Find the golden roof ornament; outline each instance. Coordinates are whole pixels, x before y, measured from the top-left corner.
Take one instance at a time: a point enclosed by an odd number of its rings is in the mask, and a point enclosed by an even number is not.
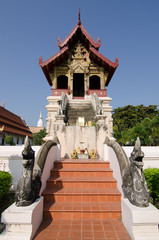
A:
[[[5,126],[4,125],[0,128],[0,132],[3,132]]]

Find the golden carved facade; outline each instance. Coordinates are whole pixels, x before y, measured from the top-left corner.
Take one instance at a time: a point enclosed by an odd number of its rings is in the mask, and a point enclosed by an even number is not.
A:
[[[108,76],[108,72],[105,71],[103,67],[100,67],[91,60],[90,61],[89,52],[87,49],[82,43],[78,42],[76,45],[69,50],[68,59],[66,60],[61,64],[54,67],[52,71],[50,71],[50,77],[52,81],[53,89],[57,89],[57,78],[62,75],[66,76],[68,79],[68,86],[71,94],[73,90],[73,75],[74,73],[81,74],[79,73],[84,74],[84,88],[85,94],[86,94],[89,87],[89,80],[91,76],[98,76],[100,79],[100,89],[104,90],[105,88],[105,84]]]

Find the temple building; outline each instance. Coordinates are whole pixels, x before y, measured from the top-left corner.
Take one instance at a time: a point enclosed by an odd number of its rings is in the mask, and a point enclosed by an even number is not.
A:
[[[95,42],[82,25],[79,12],[78,21],[74,28],[64,41],[58,40],[59,52],[44,62],[40,56],[39,64],[51,88],[51,95],[47,98],[49,103],[46,107],[48,111],[47,122],[47,134],[44,140],[48,141],[42,145],[37,153],[34,162],[34,153],[26,137],[26,143],[23,152],[23,173],[17,186],[14,203],[2,213],[1,221],[7,226],[1,235],[3,240],[24,239],[44,240],[55,239],[89,239],[152,240],[159,240],[159,210],[149,203],[150,195],[143,172],[143,160],[144,154],[138,137],[133,150],[127,149],[127,154],[113,137],[113,122],[111,114],[112,108],[110,104],[111,98],[107,96],[107,88],[118,65],[118,58],[113,63],[98,51],[101,45],[100,38]],[[0,123],[1,131],[7,130],[7,120]],[[43,127],[41,112],[37,127]],[[15,116],[12,121],[15,125]]]
[[[87,148],[89,152],[93,148],[98,156],[102,157],[102,151],[101,147],[106,135],[108,135],[111,139],[113,136],[113,127],[111,114],[112,108],[109,104],[111,100],[107,95],[107,88],[118,65],[118,59],[116,58],[114,63],[100,53],[99,50],[101,43],[100,39],[98,38],[96,43],[92,38],[81,23],[80,14],[79,10],[78,22],[68,36],[62,41],[58,38],[57,46],[59,47],[59,51],[54,55],[45,61],[42,60],[42,57],[39,58],[39,64],[51,88],[51,95],[47,98],[49,103],[46,107],[48,111],[47,126],[47,135],[45,139],[46,141],[55,137],[58,137],[62,147],[61,152],[63,156],[71,156],[72,149],[83,148]]]
[[[13,136],[13,141],[15,145],[19,145],[24,144],[25,137],[28,136],[31,142],[33,137],[32,133],[27,125],[23,119],[22,121],[22,118],[11,112],[6,109],[5,108],[4,106],[0,106],[0,145],[5,145],[5,138],[9,135]]]

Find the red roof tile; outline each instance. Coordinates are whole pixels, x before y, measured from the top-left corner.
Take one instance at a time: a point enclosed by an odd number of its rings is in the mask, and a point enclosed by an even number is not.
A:
[[[67,45],[70,40],[71,39],[73,35],[75,35],[78,29],[80,29],[83,34],[90,43],[90,45],[97,49],[101,46],[100,39],[98,38],[97,44],[88,33],[82,24],[78,25],[80,24],[76,24],[76,25],[70,33],[64,40],[63,42],[60,42],[60,40],[58,40],[58,45],[60,49]]]
[[[51,57],[45,61],[43,63],[42,57],[39,58],[39,65],[40,65],[47,80],[50,86],[52,86],[52,82],[50,77],[49,72],[50,71],[49,66],[52,67],[53,67],[53,64],[59,59],[63,57],[63,55],[67,54],[68,50],[68,47],[67,46],[61,49],[61,50]]]
[[[51,57],[45,61],[43,63],[41,56],[39,59],[39,65],[42,67],[46,66],[50,63],[54,61],[54,60],[58,58],[65,53],[68,49],[67,45],[66,47],[62,48],[61,50]]]
[[[117,57],[114,63],[100,53],[94,48],[92,47],[90,47],[90,51],[92,52],[100,59],[111,67],[116,68],[119,66],[118,60]]]
[[[25,136],[27,135],[32,138],[33,136],[29,128],[26,124],[20,117],[13,113],[9,111],[3,107],[0,106],[0,127],[2,128],[4,126],[3,132],[5,132],[20,135]]]
[[[95,62],[100,65],[101,63],[102,65],[106,70],[109,73],[108,76],[106,83],[106,86],[108,86],[111,79],[117,67],[119,66],[118,59],[116,58],[114,63],[107,58],[105,57],[95,49],[92,47],[90,47],[90,59],[91,57],[94,61]]]
[[[114,63],[107,58],[102,55],[102,54],[98,52],[99,47],[101,46],[100,40],[98,37],[97,44],[88,33],[84,27],[81,23],[80,16],[80,12],[79,10],[79,15],[78,22],[73,29],[69,34],[64,40],[62,43],[59,37],[57,45],[58,45],[60,49],[61,50],[45,61],[43,63],[42,58],[41,56],[39,60],[39,65],[40,65],[47,79],[50,86],[52,86],[52,82],[50,77],[49,72],[53,67],[55,64],[58,65],[58,63],[66,57],[66,54],[64,53],[68,53],[69,46],[69,42],[71,41],[73,37],[77,32],[80,29],[82,33],[85,37],[89,43],[90,57],[97,59],[98,59],[98,61],[103,63],[104,66],[109,73],[108,78],[106,85],[107,87],[115,71],[119,64],[117,57]],[[64,54],[64,58],[63,56]]]

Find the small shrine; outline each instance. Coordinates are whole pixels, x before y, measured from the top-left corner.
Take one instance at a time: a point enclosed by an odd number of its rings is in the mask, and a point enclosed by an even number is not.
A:
[[[81,23],[80,10],[77,23],[73,29],[62,42],[59,36],[57,43],[59,50],[55,55],[44,61],[43,61],[41,56],[39,59],[39,64],[51,88],[51,95],[47,99],[49,103],[46,107],[48,111],[47,126],[47,135],[45,139],[46,141],[57,136],[62,146],[61,151],[63,157],[67,154],[71,159],[71,154],[73,154],[73,149],[83,148],[84,149],[87,147],[89,154],[93,148],[97,155],[102,156],[102,145],[106,135],[112,138],[113,129],[111,113],[112,108],[109,104],[111,100],[107,95],[107,88],[118,65],[118,59],[116,58],[114,62],[111,61],[100,53],[99,51],[101,44],[100,38],[95,42]]]
[[[76,149],[73,149],[73,153],[71,154],[71,158],[74,159],[79,159],[77,158],[82,159],[87,159],[91,158],[91,154],[90,156],[87,148],[83,149],[79,149],[81,148],[79,146],[77,152]]]

